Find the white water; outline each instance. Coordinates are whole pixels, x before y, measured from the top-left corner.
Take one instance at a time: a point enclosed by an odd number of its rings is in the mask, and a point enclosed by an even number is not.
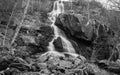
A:
[[[54,24],[56,20],[56,16],[57,17],[60,15],[58,14],[64,13],[64,6],[63,1],[65,0],[60,0],[62,1],[55,1],[54,3],[53,10],[49,13],[50,17],[49,18],[52,23],[51,26],[54,30],[54,35],[55,35],[53,39],[49,44],[48,49],[51,51],[55,51],[55,48],[53,44],[54,40],[58,38],[59,36],[61,38],[63,46],[64,49],[71,53],[75,53],[75,52],[74,48],[69,40],[67,40],[67,38],[61,34],[60,29]],[[68,1],[70,0],[66,0],[64,1]]]

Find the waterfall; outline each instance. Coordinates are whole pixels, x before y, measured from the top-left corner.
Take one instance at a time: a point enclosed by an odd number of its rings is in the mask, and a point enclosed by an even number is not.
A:
[[[49,13],[50,18],[49,16],[49,20],[52,22],[51,26],[54,30],[54,35],[55,35],[51,42],[49,42],[48,50],[49,49],[51,51],[55,51],[55,48],[53,44],[54,40],[58,38],[59,36],[61,38],[63,46],[64,49],[71,53],[75,53],[75,50],[70,41],[64,36],[62,34],[60,31],[60,29],[55,25],[56,17],[60,16],[59,15],[59,14],[64,13],[64,6],[63,1],[65,0],[62,0],[58,1],[60,0],[54,2],[53,10]],[[68,1],[70,0],[66,0],[64,1]]]

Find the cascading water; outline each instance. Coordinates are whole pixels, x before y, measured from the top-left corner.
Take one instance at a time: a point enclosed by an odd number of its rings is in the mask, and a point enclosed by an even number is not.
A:
[[[64,0],[63,0],[58,1],[60,0],[54,2],[53,10],[49,13],[50,17],[49,18],[52,23],[51,26],[54,30],[54,35],[55,35],[53,39],[49,44],[48,49],[51,51],[55,51],[55,48],[53,44],[54,40],[58,38],[59,36],[62,40],[63,48],[69,52],[71,53],[75,53],[74,47],[72,45],[68,39],[67,41],[67,38],[61,34],[60,29],[55,25],[56,17],[60,16],[59,15],[59,14],[64,13],[64,6],[63,2]],[[67,1],[69,0],[65,0],[66,1]]]

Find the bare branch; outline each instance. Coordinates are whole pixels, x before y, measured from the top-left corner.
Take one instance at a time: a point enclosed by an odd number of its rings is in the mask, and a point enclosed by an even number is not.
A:
[[[15,40],[18,35],[23,23],[26,16],[27,12],[30,2],[30,0],[28,0],[27,3],[27,4],[24,11],[23,17],[21,21],[20,25],[18,25],[17,29],[16,27],[16,32],[11,42],[11,46],[15,41]]]
[[[110,6],[117,8],[119,11],[120,9],[120,0],[111,0],[107,1],[112,3],[112,6],[110,3]]]
[[[10,22],[13,16],[14,11],[17,5],[17,2],[16,2],[13,9],[10,17],[7,24],[5,31],[5,35],[3,39],[3,45],[2,43],[3,47],[5,46],[5,42],[8,29]]]

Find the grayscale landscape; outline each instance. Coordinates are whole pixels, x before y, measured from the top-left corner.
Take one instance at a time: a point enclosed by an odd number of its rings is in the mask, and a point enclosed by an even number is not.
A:
[[[0,0],[0,75],[120,75],[120,25],[120,0]]]

